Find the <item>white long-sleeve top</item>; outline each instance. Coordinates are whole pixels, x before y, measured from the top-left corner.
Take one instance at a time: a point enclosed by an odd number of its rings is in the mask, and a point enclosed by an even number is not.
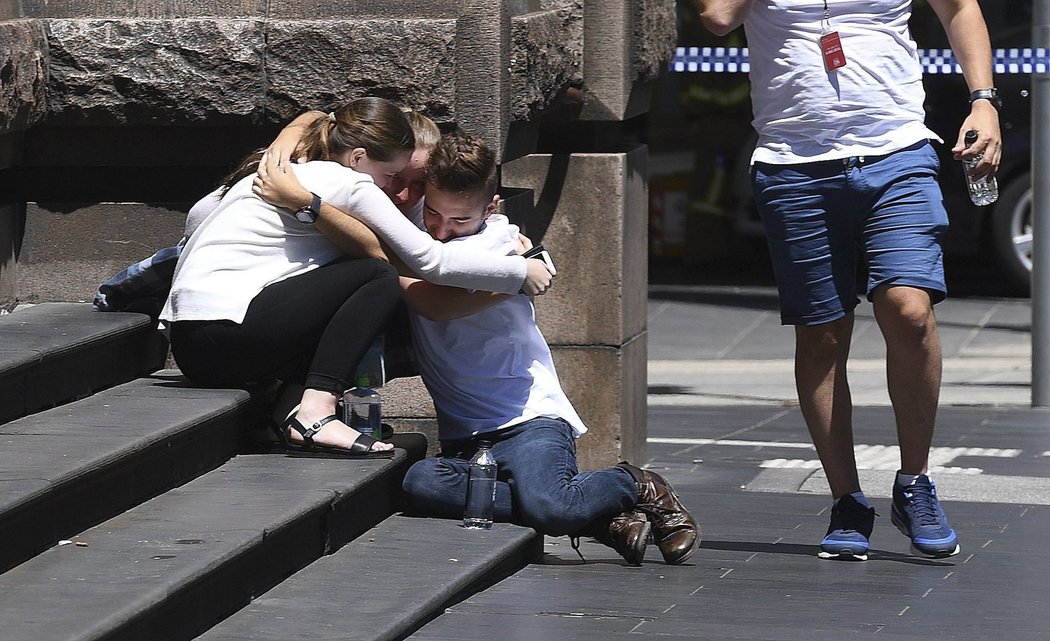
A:
[[[343,256],[340,250],[319,232],[314,225],[305,224],[252,194],[252,175],[234,184],[220,201],[214,192],[195,205],[189,218],[195,222],[174,273],[172,289],[159,318],[165,321],[194,320],[229,320],[241,323],[252,299],[267,285],[307,272]],[[368,176],[334,162],[320,161],[291,165],[302,185],[339,210],[355,212],[417,275],[434,283],[513,294],[520,290],[526,271],[525,258],[475,250],[464,245],[440,243],[408,221]]]

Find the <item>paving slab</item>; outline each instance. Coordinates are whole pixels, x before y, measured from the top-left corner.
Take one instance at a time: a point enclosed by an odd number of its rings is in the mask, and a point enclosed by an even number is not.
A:
[[[176,372],[169,371],[118,386],[75,402],[0,425],[0,541],[0,570],[7,569],[69,536],[218,466],[236,454],[249,404],[249,395],[241,390],[210,390],[190,387]]]
[[[651,545],[641,568],[628,567],[613,551],[590,540],[580,546],[587,562],[580,561],[565,538],[547,538],[543,560],[454,607],[409,639],[467,639],[499,638],[600,640],[623,639],[749,639],[792,640],[860,638],[984,640],[988,638],[1041,641],[1050,636],[1046,615],[1050,602],[1044,579],[1050,567],[1041,532],[1050,525],[1050,507],[1018,485],[1046,480],[1050,447],[1050,412],[1024,407],[943,407],[940,415],[945,427],[934,441],[947,452],[974,452],[955,459],[981,469],[976,473],[938,472],[935,477],[945,496],[985,481],[999,490],[978,500],[944,500],[944,505],[961,539],[962,553],[948,559],[926,559],[911,555],[908,540],[889,522],[889,502],[881,485],[873,488],[873,503],[878,512],[869,561],[853,563],[820,560],[815,552],[828,524],[830,497],[812,493],[796,481],[755,491],[753,483],[767,471],[767,461],[796,456],[810,447],[798,409],[760,406],[649,407],[649,465],[668,478],[703,525],[702,548],[683,566],[666,566]],[[853,411],[859,441],[886,449],[896,443],[889,407],[863,407]],[[1014,488],[991,477],[1012,473],[1017,479]],[[802,470],[809,484],[820,470]]]
[[[252,598],[371,527],[391,513],[393,501],[410,458],[403,449],[392,459],[363,460],[295,458],[278,454],[239,456],[217,469],[75,536],[76,544],[55,546],[0,576],[0,617],[4,622],[4,640],[17,641],[48,639],[189,639],[250,602]]]
[[[538,558],[542,549],[542,538],[529,528],[497,523],[490,531],[465,531],[457,521],[405,517],[395,514],[333,554],[315,562],[200,637],[198,641],[284,641],[295,638],[361,640],[374,641],[400,639],[450,606]]]

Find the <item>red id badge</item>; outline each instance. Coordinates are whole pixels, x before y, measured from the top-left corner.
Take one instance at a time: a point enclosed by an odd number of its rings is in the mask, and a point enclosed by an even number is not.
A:
[[[841,42],[838,31],[823,34],[820,38],[820,46],[825,62],[826,70],[830,72],[846,65],[846,60],[842,49]]]

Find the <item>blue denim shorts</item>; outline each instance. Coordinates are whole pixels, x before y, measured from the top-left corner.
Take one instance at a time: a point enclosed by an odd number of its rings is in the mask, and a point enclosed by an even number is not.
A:
[[[756,202],[765,227],[780,298],[782,324],[789,325],[814,325],[834,321],[848,314],[858,305],[857,260],[864,259],[868,269],[866,293],[870,301],[874,290],[885,285],[911,286],[928,291],[934,304],[945,298],[942,243],[948,220],[937,178],[939,161],[930,142],[924,141],[884,156],[860,157],[791,165],[754,164],[753,180]]]

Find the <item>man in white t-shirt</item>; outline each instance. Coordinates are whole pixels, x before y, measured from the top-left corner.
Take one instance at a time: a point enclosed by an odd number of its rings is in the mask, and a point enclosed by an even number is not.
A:
[[[624,463],[606,470],[578,472],[574,440],[587,430],[560,386],[549,347],[537,328],[530,296],[494,294],[438,286],[413,278],[402,277],[403,298],[408,301],[419,368],[437,410],[442,454],[415,463],[402,484],[414,513],[462,519],[466,497],[469,461],[482,440],[491,442],[498,467],[495,519],[525,524],[547,535],[588,535],[617,550],[631,564],[641,564],[650,529],[666,563],[683,563],[699,546],[699,527],[666,481],[655,473]],[[433,237],[446,242],[469,243],[505,254],[517,253],[521,246],[516,227],[495,211],[497,207],[495,155],[483,142],[459,133],[443,137],[428,160],[422,224]]]
[[[927,468],[941,380],[941,349],[932,305],[946,297],[941,243],[948,221],[937,182],[938,161],[929,140],[940,140],[924,124],[922,72],[909,30],[911,0],[696,0],[703,23],[720,36],[743,24],[748,41],[754,122],[759,138],[752,160],[756,200],[765,226],[780,296],[782,323],[796,326],[795,376],[801,408],[835,499],[830,526],[820,546],[820,558],[866,560],[875,514],[861,490],[853,448],[850,396],[846,368],[857,298],[855,283],[857,260],[864,260],[869,272],[866,292],[887,345],[888,390],[896,418],[902,463],[893,487],[892,522],[910,539],[914,553],[934,558],[958,554],[958,540],[939,502]],[[982,157],[973,173],[977,177],[996,173],[1000,155],[997,91],[993,88],[990,47],[986,26],[977,0],[928,0],[945,29],[969,87],[971,108],[952,150],[957,158]],[[978,138],[968,149],[962,140],[968,130],[976,130]]]

